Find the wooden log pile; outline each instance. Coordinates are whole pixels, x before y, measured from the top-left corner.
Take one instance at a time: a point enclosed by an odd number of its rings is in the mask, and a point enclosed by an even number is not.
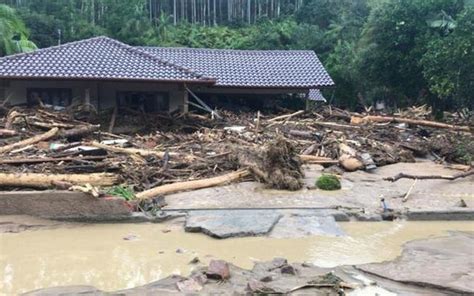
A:
[[[139,111],[114,109],[108,116],[98,117],[89,122],[79,120],[67,112],[41,108],[31,109],[14,107],[0,122],[0,188],[53,188],[66,183],[72,186],[110,186],[118,184],[125,184],[134,190],[140,198],[149,198],[155,195],[216,185],[245,178],[261,181],[272,187],[287,189],[299,189],[302,176],[301,163],[338,166],[348,171],[360,169],[372,170],[378,166],[404,161],[414,161],[415,157],[433,157],[441,161],[466,163],[469,159],[462,152],[474,154],[472,128],[470,122],[450,122],[440,123],[431,120],[425,109],[415,109],[408,113],[410,117],[370,113],[362,114],[354,113],[332,107],[324,107],[313,112],[295,111],[286,111],[281,114],[265,114],[259,111],[238,114],[223,110],[218,112],[224,119],[215,120],[205,115],[195,114],[172,116],[165,114],[148,114],[144,116]],[[279,180],[291,180],[292,185],[284,186],[269,177],[279,175]],[[270,154],[273,166],[263,159]],[[129,132],[120,129],[125,126]]]

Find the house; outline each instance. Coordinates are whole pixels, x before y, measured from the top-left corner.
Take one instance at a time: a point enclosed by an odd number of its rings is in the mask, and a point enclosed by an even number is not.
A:
[[[266,95],[299,94],[310,99],[323,99],[318,89],[335,85],[313,51],[266,51],[141,47],[133,47],[107,37],[96,37],[38,50],[33,52],[14,55],[0,58],[0,101],[8,100],[11,105],[25,104],[34,105],[40,103],[61,106],[68,106],[76,100],[90,104],[99,109],[107,109],[116,106],[140,107],[147,111],[187,112],[190,104],[198,107],[209,108],[199,99],[199,95]]]

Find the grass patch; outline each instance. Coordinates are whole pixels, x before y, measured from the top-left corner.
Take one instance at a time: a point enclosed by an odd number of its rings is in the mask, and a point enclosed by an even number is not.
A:
[[[337,190],[341,189],[341,185],[339,179],[334,175],[322,175],[317,179],[316,184],[317,187],[322,190]]]
[[[127,201],[131,201],[131,200],[135,199],[135,195],[133,190],[131,186],[123,185],[117,185],[119,186],[114,186],[110,188],[107,192],[107,194],[111,194],[110,195],[122,198]]]

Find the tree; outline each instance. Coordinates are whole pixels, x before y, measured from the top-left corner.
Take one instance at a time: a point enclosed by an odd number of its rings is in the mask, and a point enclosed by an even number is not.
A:
[[[22,20],[18,17],[14,9],[6,5],[0,4],[0,56],[16,53],[23,52],[27,52],[37,49],[36,45],[32,42],[28,40],[28,31]]]
[[[428,42],[426,53],[422,57],[420,64],[423,68],[423,75],[427,81],[430,91],[437,97],[438,105],[441,101],[448,102],[452,102],[458,106],[469,106],[474,109],[474,22],[474,9],[468,8],[459,14],[455,21],[451,19],[451,24],[446,36],[446,27],[440,27],[443,31],[435,38]]]

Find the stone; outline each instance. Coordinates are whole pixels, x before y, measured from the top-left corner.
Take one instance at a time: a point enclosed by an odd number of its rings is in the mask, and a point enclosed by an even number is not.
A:
[[[280,269],[282,274],[295,275],[297,274],[296,270],[293,266],[289,265],[284,265],[286,266],[281,267],[281,269]]]
[[[260,279],[261,282],[269,282],[273,281],[273,277],[270,275],[266,276],[265,276]]]
[[[176,283],[177,287],[180,292],[188,293],[193,292],[200,292],[198,291],[202,290],[203,286],[195,280],[191,278],[192,279],[189,279],[182,281]]]
[[[269,287],[264,283],[260,281],[254,279],[250,279],[248,283],[247,284],[247,290],[252,293],[255,294],[263,294],[265,295],[275,293],[279,293],[273,289],[274,288]]]
[[[350,172],[355,171],[364,167],[363,163],[359,160],[356,158],[344,158],[340,160],[340,163],[341,165],[345,170]]]
[[[261,210],[234,210],[230,211],[220,210],[204,210],[202,211],[191,211],[188,215],[185,224],[185,231],[190,232],[202,232],[216,238],[240,237],[247,236],[255,236],[264,235],[270,232],[273,227],[278,221],[282,215],[275,211]]]
[[[201,260],[197,257],[195,257],[188,263],[191,264],[198,264],[200,261]]]
[[[230,278],[230,271],[228,263],[222,260],[211,260],[209,264],[209,266],[206,272],[207,278],[222,280],[225,280]]]

